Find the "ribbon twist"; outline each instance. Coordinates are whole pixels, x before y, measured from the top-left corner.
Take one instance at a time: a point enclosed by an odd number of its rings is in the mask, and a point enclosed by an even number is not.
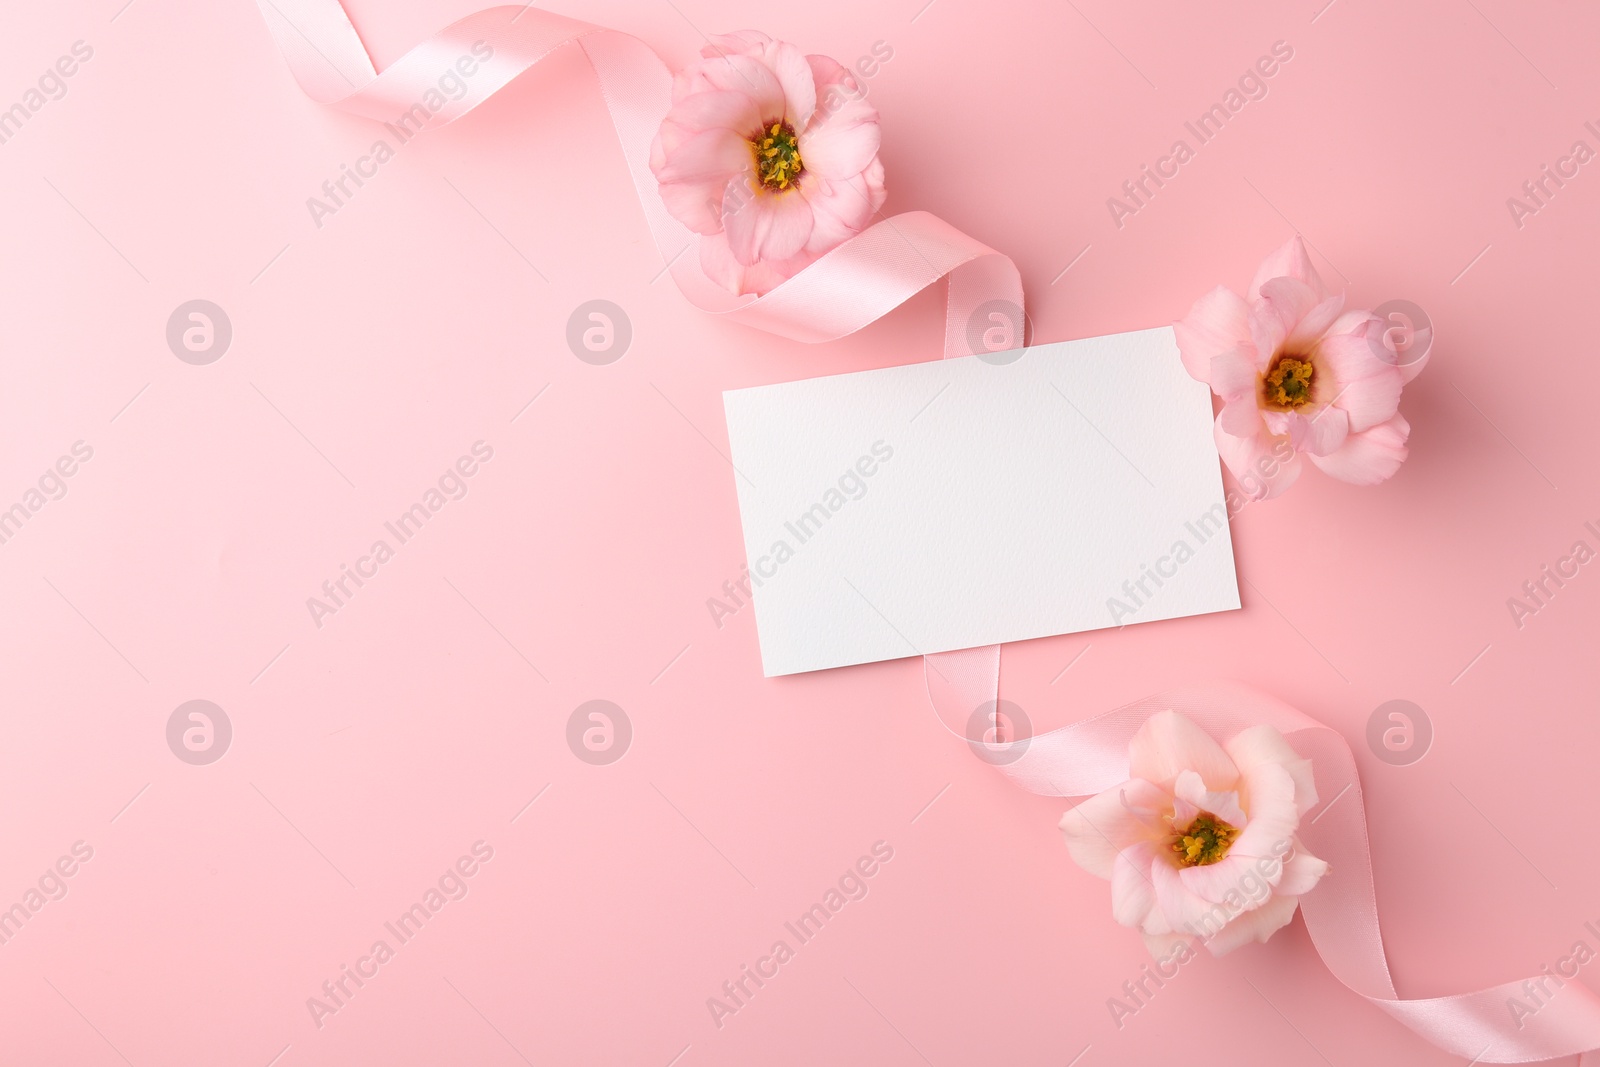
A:
[[[797,341],[822,342],[845,336],[876,320],[941,278],[948,278],[944,350],[946,357],[969,355],[967,325],[980,304],[997,298],[1023,307],[1021,279],[1012,260],[924,211],[882,218],[761,298],[736,298],[708,280],[688,251],[697,238],[666,211],[648,165],[650,146],[671,102],[672,74],[650,47],[628,34],[525,6],[498,6],[473,13],[446,28],[379,74],[338,0],[258,0],[267,23],[301,88],[315,101],[379,121],[448,122],[461,117],[560,47],[580,47],[596,73],[653,239],[685,297],[704,311]],[[1127,780],[1129,741],[1145,719],[1159,710],[1178,709],[1220,740],[1255,723],[1274,724],[1314,766],[1320,796],[1331,798],[1299,831],[1308,848],[1330,863],[1330,871],[1301,905],[1308,932],[1327,966],[1342,983],[1441,1048],[1481,1063],[1522,1063],[1582,1053],[1582,1067],[1600,1067],[1600,996],[1571,980],[1519,1022],[1507,1005],[1525,1000],[1524,982],[1511,982],[1456,996],[1415,999],[1398,997],[1383,950],[1361,790],[1352,753],[1341,735],[1282,702],[1236,685],[1178,690],[1154,696],[1023,742],[998,767],[1019,786],[1046,796],[1090,796]],[[925,656],[928,691],[941,717],[959,722],[998,694],[999,645]],[[437,92],[436,81],[481,41],[494,51],[458,99]]]

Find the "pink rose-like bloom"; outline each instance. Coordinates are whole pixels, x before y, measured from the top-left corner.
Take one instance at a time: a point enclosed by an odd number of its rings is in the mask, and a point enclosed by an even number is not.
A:
[[[1311,263],[1298,235],[1262,263],[1245,298],[1221,286],[1197,300],[1187,317],[1175,324],[1177,342],[1188,374],[1209,386],[1224,403],[1213,431],[1222,460],[1253,496],[1262,500],[1280,495],[1300,476],[1303,455],[1330,476],[1359,485],[1377,484],[1394,474],[1407,455],[1408,422],[1397,412],[1401,390],[1426,364],[1427,351],[1408,359],[1380,358],[1386,324],[1370,311],[1343,311],[1343,295],[1330,292]]]
[[[748,30],[712,38],[698,61],[674,76],[672,104],[652,147],[651,165],[668,212],[700,236],[701,265],[711,279],[738,294],[763,294],[866,227],[885,199],[883,167],[878,158],[880,131],[876,109],[865,102],[860,85],[844,67],[828,57],[802,54],[794,45]]]
[[[1217,956],[1255,940],[1263,942],[1292,919],[1301,897],[1318,883],[1329,865],[1308,853],[1294,836],[1300,820],[1317,801],[1310,761],[1300,758],[1276,728],[1264,725],[1246,729],[1221,746],[1187,717],[1169,709],[1147,719],[1130,743],[1130,779],[1069,810],[1060,822],[1071,857],[1086,870],[1111,882],[1113,916],[1120,924],[1140,928],[1152,953],[1161,957],[1198,938]]]

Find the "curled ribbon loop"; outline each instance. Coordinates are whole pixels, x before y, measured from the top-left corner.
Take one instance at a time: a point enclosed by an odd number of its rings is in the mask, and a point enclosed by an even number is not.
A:
[[[660,253],[685,296],[703,311],[805,343],[835,340],[870,324],[941,278],[949,277],[944,354],[973,355],[966,338],[969,320],[982,302],[999,299],[1023,307],[1021,279],[1012,260],[925,211],[910,212],[877,221],[762,297],[737,298],[707,279],[689,250],[698,238],[667,212],[649,167],[650,146],[671,103],[672,75],[649,46],[628,34],[525,6],[498,6],[468,15],[416,47],[379,74],[338,0],[259,0],[263,15],[300,86],[314,101],[409,129],[403,118],[422,106],[422,120],[446,123],[461,117],[559,48],[571,44],[580,47],[596,73],[642,208]],[[439,93],[435,83],[481,42],[493,50],[458,100]]]
[[[998,299],[1023,307],[1021,280],[1013,261],[925,211],[882,218],[761,298],[737,298],[710,283],[688,252],[697,238],[666,211],[649,168],[650,145],[671,102],[672,74],[648,46],[627,34],[524,6],[494,6],[460,19],[379,74],[338,0],[259,0],[262,13],[301,88],[314,100],[377,120],[401,124],[421,106],[412,125],[458,119],[561,46],[579,46],[595,70],[648,224],[677,285],[699,309],[805,343],[832,340],[863,328],[941,278],[948,278],[944,354],[970,355],[968,322],[983,302]],[[1308,930],[1325,963],[1341,982],[1443,1049],[1485,1064],[1527,1062],[1583,1053],[1583,1067],[1600,1067],[1600,996],[1571,981],[1519,1024],[1506,1005],[1524,992],[1518,981],[1448,998],[1400,999],[1394,987],[1382,946],[1362,797],[1353,756],[1341,735],[1285,704],[1242,687],[1219,686],[1166,692],[1029,740],[995,764],[1019,786],[1049,796],[1088,796],[1115,786],[1128,777],[1128,743],[1142,722],[1158,710],[1180,710],[1219,740],[1259,722],[1276,726],[1314,765],[1320,795],[1331,798],[1299,830],[1309,849],[1330,863],[1330,871],[1301,904]],[[925,656],[929,692],[942,719],[965,723],[971,711],[997,698],[999,645]],[[494,50],[458,100],[436,91],[438,78],[481,41]]]

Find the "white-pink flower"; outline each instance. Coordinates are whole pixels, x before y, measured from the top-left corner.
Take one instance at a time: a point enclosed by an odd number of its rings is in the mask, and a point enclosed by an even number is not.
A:
[[[1298,235],[1262,263],[1244,299],[1222,285],[1200,299],[1174,329],[1188,374],[1207,384],[1224,403],[1213,430],[1222,460],[1251,495],[1262,500],[1279,495],[1300,476],[1303,456],[1333,477],[1359,485],[1377,484],[1394,474],[1407,455],[1408,422],[1397,412],[1401,390],[1426,364],[1427,350],[1400,359],[1382,357],[1386,324],[1370,311],[1343,311],[1343,295],[1330,292],[1311,263]]]
[[[1301,818],[1318,801],[1310,762],[1298,756],[1276,728],[1266,725],[1245,729],[1222,746],[1183,714],[1168,710],[1149,717],[1130,742],[1130,780],[1087,800],[1065,814],[1060,824],[1073,860],[1089,872],[1111,881],[1112,915],[1120,924],[1140,928],[1153,954],[1163,957],[1179,942],[1202,941],[1218,956],[1251,941],[1264,941],[1291,921],[1302,895],[1313,888],[1327,870],[1327,863],[1309,854],[1295,836]]]
[[[802,54],[794,45],[748,30],[711,38],[700,59],[675,76],[672,105],[653,144],[651,166],[669,213],[700,236],[700,262],[709,277],[737,294],[763,294],[864,228],[885,201],[883,166],[878,158],[880,131],[876,109],[865,102],[860,85],[844,67],[828,57]]]

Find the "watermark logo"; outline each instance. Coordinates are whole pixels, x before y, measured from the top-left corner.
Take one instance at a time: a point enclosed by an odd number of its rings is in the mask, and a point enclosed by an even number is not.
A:
[[[569,348],[579,360],[594,366],[605,366],[620,360],[629,347],[632,337],[631,320],[621,307],[609,300],[597,299],[582,303],[572,312],[567,323],[566,336]]]
[[[196,299],[182,304],[173,311],[166,325],[167,344],[175,356],[186,363],[198,366],[214,363],[224,355],[231,344],[232,334],[231,320],[220,306],[208,300]]]
[[[191,765],[208,765],[222,758],[230,746],[233,734],[231,721],[225,711],[215,703],[204,699],[188,701],[176,708],[167,721],[166,734],[168,746],[179,759]]]
[[[1408,700],[1391,700],[1377,707],[1368,719],[1366,734],[1369,747],[1378,759],[1391,765],[1406,766],[1420,761],[1431,747],[1433,729],[1430,718],[1420,706]]]
[[[973,751],[979,758],[992,765],[1001,766],[1015,762],[1026,753],[1032,738],[1031,722],[1023,708],[1011,700],[988,700],[975,708],[967,724],[966,736]]]
[[[630,747],[633,734],[630,718],[622,708],[611,701],[597,699],[588,701],[578,706],[569,717],[566,729],[567,743],[574,755],[583,762],[597,766],[609,765],[621,759]]]
[[[984,362],[993,365],[1005,365],[1017,361],[1024,353],[1026,322],[1023,308],[1014,302],[1002,299],[992,299],[979,304],[970,315],[966,327],[966,339],[968,350]]]
[[[1375,357],[1385,364],[1404,368],[1411,366],[1425,359],[1431,350],[1434,334],[1432,322],[1425,310],[1413,302],[1404,299],[1386,301],[1375,308],[1373,313],[1382,323],[1376,330],[1369,329],[1367,339]]]

